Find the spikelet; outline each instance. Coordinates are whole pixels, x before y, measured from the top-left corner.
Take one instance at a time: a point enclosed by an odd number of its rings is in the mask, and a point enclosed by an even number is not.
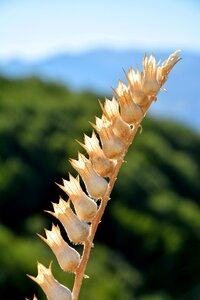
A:
[[[175,65],[175,64],[181,60],[182,59],[178,56],[180,52],[180,50],[177,50],[169,56],[167,60],[166,59],[158,69],[158,81],[161,87],[164,84],[168,78],[168,75],[171,70]]]
[[[107,181],[102,177],[98,175],[94,169],[90,160],[86,158],[83,154],[79,153],[78,156],[78,160],[72,159],[71,158],[70,162],[72,166],[81,176],[85,184],[88,194],[95,199],[99,199],[103,197],[107,191],[108,185]]]
[[[117,176],[127,151],[151,103],[155,101],[158,93],[167,79],[170,71],[179,60],[179,51],[176,51],[170,55],[168,59],[161,64],[156,62],[153,54],[149,58],[145,55],[142,62],[143,70],[135,69],[131,68],[126,75],[128,87],[121,81],[119,81],[117,88],[113,90],[117,98],[110,100],[106,98],[104,105],[100,103],[103,113],[101,118],[96,117],[96,124],[91,124],[97,132],[99,137],[93,132],[91,137],[84,135],[84,144],[80,143],[83,148],[87,151],[89,158],[80,153],[78,155],[78,160],[72,159],[70,161],[72,166],[80,175],[84,182],[88,195],[82,189],[78,179],[69,174],[69,180],[63,180],[63,185],[58,185],[69,197],[68,203],[60,197],[59,204],[53,203],[54,212],[48,212],[54,216],[61,222],[65,229],[70,241],[75,244],[83,244],[82,257],[63,240],[59,228],[53,225],[51,231],[45,230],[46,234],[46,238],[39,235],[42,240],[47,243],[55,254],[59,264],[63,270],[75,273],[75,279],[72,294],[69,289],[60,284],[53,276],[51,270],[51,264],[48,269],[38,262],[38,277],[28,276],[41,286],[49,300],[78,300],[81,284],[85,274],[84,274],[95,234],[102,217],[107,204]],[[73,203],[76,214],[73,212],[70,206],[70,199]],[[100,200],[99,208],[92,199]],[[35,296],[33,300],[38,300]],[[107,181],[104,177],[108,177]]]
[[[79,219],[85,221],[89,222],[93,219],[97,212],[97,204],[88,196],[86,194],[82,189],[79,182],[78,178],[74,178],[70,173],[69,176],[70,181],[63,179],[64,186],[58,185],[69,197],[73,203],[76,213]]]
[[[95,128],[99,135],[101,140],[102,145],[102,149],[106,157],[110,159],[117,159],[121,157],[123,153],[124,149],[124,141],[123,141],[117,136],[114,134],[112,123],[108,121],[106,117],[103,115],[101,119],[97,117],[96,118],[96,125],[94,124],[91,125]]]
[[[130,91],[122,81],[119,81],[117,89],[115,90],[114,91],[118,98],[120,104],[121,112],[121,116],[124,121],[129,124],[139,124],[144,116],[144,114],[140,106],[136,103],[135,103]]]
[[[104,104],[104,106],[100,103],[103,113],[107,120],[108,120],[111,122],[113,131],[116,136],[123,140],[127,140],[129,138],[131,131],[131,129],[129,125],[125,122],[123,120],[120,114],[119,109],[119,105],[114,96],[112,99],[113,100],[110,100],[106,98]]]
[[[102,176],[103,177],[108,177],[112,174],[115,164],[115,162],[114,161],[107,158],[104,153],[99,144],[99,141],[94,131],[93,132],[91,137],[90,137],[85,134],[84,137],[84,144],[83,144],[79,142],[79,143],[87,152],[92,162],[94,168],[98,175]]]
[[[80,244],[84,243],[87,239],[89,234],[90,228],[90,227],[87,223],[80,220],[74,213],[70,207],[69,202],[64,201],[61,197],[58,204],[54,203],[53,204],[54,212],[49,211],[45,211],[47,212],[54,216],[61,222],[64,227],[71,242],[75,244]]]
[[[45,266],[38,262],[37,266],[38,270],[38,274],[36,278],[30,275],[26,275],[38,284],[42,289],[46,295],[48,299],[49,300],[72,300],[72,294],[70,290],[66,287],[60,284],[54,277],[51,270],[51,263],[48,269]]]
[[[80,256],[78,252],[76,250],[69,246],[67,242],[65,242],[61,235],[61,233],[59,227],[52,224],[52,227],[51,231],[45,229],[46,237],[48,238],[45,238],[39,234],[37,235],[51,248],[55,255],[62,270],[68,272],[75,272],[80,262]]]
[[[143,75],[142,86],[144,93],[146,96],[147,97],[152,96],[156,96],[160,89],[160,85],[157,79],[157,74],[158,66],[156,63],[155,57],[152,55],[148,58],[145,54],[143,61],[143,68],[144,70]]]
[[[125,73],[126,78],[128,82],[128,88],[123,87],[124,90],[125,88],[126,93],[129,94],[135,104],[142,106],[146,105],[148,101],[148,97],[146,96],[144,91],[142,82],[143,80],[143,73],[139,71],[139,70],[137,67],[135,72],[133,68],[130,68],[128,74]],[[121,81],[120,84],[122,84]]]

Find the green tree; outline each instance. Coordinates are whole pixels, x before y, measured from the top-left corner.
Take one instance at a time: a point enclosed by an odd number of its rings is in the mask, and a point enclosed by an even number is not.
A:
[[[200,210],[199,201],[200,187],[199,183],[200,173],[200,135],[182,125],[167,121],[148,118],[143,125],[144,131],[141,135],[138,133],[133,146],[127,157],[128,163],[122,167],[110,202],[96,236],[99,245],[95,247],[87,272],[93,280],[85,280],[82,292],[81,299],[94,299],[94,293],[98,295],[97,300],[125,299],[152,300],[165,300],[174,299],[195,300],[200,297],[199,276],[200,263],[199,259],[200,247],[200,223],[199,218]],[[51,201],[57,202],[60,191],[53,182],[60,182],[62,177],[67,177],[67,171],[72,171],[66,160],[70,157],[75,157],[80,146],[74,142],[74,138],[82,140],[82,132],[91,133],[91,128],[87,120],[93,121],[94,115],[100,115],[97,96],[88,92],[74,93],[57,84],[45,83],[35,78],[20,80],[11,80],[0,78],[0,250],[0,299],[22,299],[25,295],[30,297],[37,287],[26,278],[25,273],[37,274],[35,263],[37,259],[47,265],[50,258],[54,259],[49,249],[38,240],[34,233],[38,232],[43,234],[43,228],[49,226],[52,219],[44,214],[42,210],[51,208]],[[58,274],[55,260],[53,271],[61,281],[71,283],[72,275]],[[43,294],[38,291],[41,300]]]

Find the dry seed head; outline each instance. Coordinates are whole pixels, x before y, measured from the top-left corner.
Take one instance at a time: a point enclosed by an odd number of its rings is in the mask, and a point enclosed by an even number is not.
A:
[[[27,275],[40,286],[46,295],[48,299],[49,300],[72,300],[72,294],[70,290],[66,287],[60,284],[54,277],[51,270],[51,263],[48,269],[40,263],[38,262],[37,266],[38,270],[38,274],[36,278],[30,275]]]
[[[101,156],[103,152],[99,144],[99,141],[94,131],[93,132],[91,137],[90,137],[85,134],[84,135],[84,143],[86,144],[82,144],[82,145],[87,152],[91,159],[94,155],[98,155]]]
[[[94,126],[97,131],[97,132],[101,130],[101,128],[105,127],[109,127],[111,124],[111,123],[105,115],[102,115],[102,118],[98,118],[98,117],[95,118],[96,124],[96,126]]]
[[[120,115],[119,117],[115,118],[116,119],[112,122],[112,126],[114,134],[121,139],[125,141],[128,140],[129,137],[131,133],[131,129],[129,125],[125,122],[123,120]]]
[[[102,148],[107,158],[112,159],[118,159],[122,156],[124,149],[124,143],[119,137],[114,134],[113,129],[111,124],[109,127],[103,127],[99,133],[101,140],[102,144]]]
[[[112,131],[113,129],[114,134],[123,140],[127,140],[129,138],[131,131],[131,129],[129,125],[125,122],[123,120],[119,112],[119,105],[117,100],[113,96],[112,100],[110,100],[106,98],[104,105],[104,107],[102,107],[103,112],[107,119],[111,122],[112,126]]]
[[[129,90],[127,86],[120,80],[118,82],[118,87],[114,91],[118,98],[123,97],[124,94],[128,94],[129,92]]]
[[[107,181],[102,177],[98,175],[94,169],[92,164],[90,160],[86,158],[83,154],[79,153],[78,156],[78,160],[72,159],[71,158],[70,162],[72,166],[81,176],[85,184],[88,193],[91,197],[95,199],[99,199],[103,197],[107,191],[108,185]]]
[[[165,83],[168,77],[168,75],[171,70],[177,62],[181,60],[182,59],[178,56],[180,52],[180,50],[177,50],[169,56],[167,60],[164,61],[160,67],[158,67],[158,81],[161,86]]]
[[[160,89],[160,85],[158,81],[157,80],[157,74],[158,66],[156,63],[156,61],[154,55],[152,55],[148,58],[145,54],[143,61],[143,68],[144,70],[143,74],[142,87],[144,92],[147,97],[150,96],[154,96],[158,93]]]
[[[85,144],[83,145],[82,145],[87,152],[92,162],[94,168],[98,175],[105,177],[109,177],[112,173],[115,165],[114,161],[108,159],[105,155],[99,144],[99,141],[94,131],[93,130],[92,136],[91,138],[86,135],[84,135],[84,140]]]
[[[75,272],[80,262],[80,256],[78,252],[76,250],[69,246],[67,242],[65,242],[61,235],[59,227],[52,224],[52,228],[51,231],[45,229],[46,237],[48,238],[45,238],[39,234],[37,235],[51,248],[55,255],[62,270],[68,272]]]
[[[176,51],[161,65],[155,61],[154,54],[148,58],[145,54],[143,61],[143,73],[137,67],[136,70],[130,69],[126,77],[128,81],[128,88],[120,80],[116,90],[114,91],[118,98],[120,107],[115,99],[111,101],[106,99],[104,107],[100,104],[103,111],[102,119],[96,118],[96,122],[93,126],[99,134],[101,140],[102,150],[95,134],[93,133],[92,138],[85,136],[85,145],[81,144],[88,153],[91,160],[89,160],[81,154],[79,154],[78,160],[71,160],[72,165],[82,177],[85,183],[88,193],[92,195],[95,199],[101,198],[106,194],[105,200],[109,199],[113,183],[116,176],[121,165],[123,154],[127,151],[128,145],[121,141],[130,135],[130,128],[127,124],[132,125],[131,128],[135,127],[130,137],[134,137],[135,133],[152,101],[156,99],[157,94],[167,79],[168,74],[176,63],[181,59],[178,57],[179,51]],[[49,212],[60,220],[64,226],[71,241],[75,243],[84,243],[87,239],[89,243],[84,244],[84,249],[80,267],[76,271],[76,276],[73,291],[73,298],[77,300],[85,269],[92,244],[90,238],[93,238],[97,228],[98,223],[102,215],[106,206],[101,206],[95,219],[91,226],[81,220],[72,211],[69,204],[60,198],[59,204],[53,204],[54,212]],[[48,269],[38,262],[38,277],[28,276],[40,285],[45,292],[49,300],[71,300],[72,296],[71,291],[56,281],[51,272],[51,265]],[[54,251],[62,268],[65,255],[62,251],[65,247],[77,255],[77,260],[80,261],[80,256],[67,244],[63,245],[65,242],[62,238],[58,227],[53,226],[51,231],[46,231],[47,238],[41,237]],[[78,208],[87,201],[92,200],[85,194],[77,183],[78,181],[70,175],[70,181],[64,181],[64,186],[61,186],[71,198],[77,197],[72,201],[78,203]],[[104,178],[103,167],[108,168],[108,163],[115,159],[116,170],[112,173],[113,169],[109,171],[112,175],[110,179],[109,190],[108,189],[108,184]],[[89,209],[84,207],[81,212],[75,207],[76,211],[80,218],[83,218],[82,213]],[[61,252],[57,251],[59,247],[63,248]],[[90,229],[91,227],[91,236],[88,240]],[[70,269],[75,269],[75,267],[70,267]],[[33,300],[38,300],[35,296]],[[73,260],[71,256],[70,260]]]
[[[106,98],[104,104],[104,106],[101,105],[101,106],[103,113],[107,119],[111,122],[117,117],[120,115],[119,112],[119,105],[116,99],[113,96],[112,100],[110,100]]]
[[[64,186],[60,186],[67,194],[73,203],[76,213],[79,219],[84,221],[91,222],[97,212],[97,204],[88,196],[86,194],[82,189],[79,182],[78,178],[74,178],[70,173],[69,176],[70,181],[64,180],[63,179]]]
[[[142,110],[139,105],[138,105],[134,102],[132,97],[131,94],[128,89],[122,81],[119,81],[119,83],[117,88],[115,91],[119,101],[121,110],[121,116],[123,120],[127,123],[133,125],[131,124],[139,123],[142,119],[144,115]]]
[[[102,149],[106,157],[110,159],[116,159],[120,158],[123,152],[124,148],[124,143],[119,137],[115,135],[113,130],[112,123],[108,121],[104,115],[103,114],[102,119],[96,117],[96,125],[94,126],[98,133],[100,137],[102,145]]]
[[[53,204],[54,212],[47,211],[51,214],[57,218],[61,222],[64,227],[71,242],[75,244],[82,244],[83,242],[87,240],[90,231],[90,227],[87,223],[80,220],[72,210],[70,207],[69,202],[64,201],[61,197],[58,204],[54,203]]]
[[[138,67],[136,71],[136,73],[133,68],[131,68],[126,76],[126,78],[128,82],[129,87],[127,91],[124,92],[130,94],[132,99],[134,102],[135,103],[141,106],[146,105],[148,101],[148,97],[145,94],[142,85],[143,73],[139,71]]]

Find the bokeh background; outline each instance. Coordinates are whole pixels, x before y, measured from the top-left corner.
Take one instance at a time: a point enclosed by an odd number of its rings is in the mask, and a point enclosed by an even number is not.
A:
[[[53,272],[56,278],[71,288],[73,283],[73,275],[61,272],[51,251],[36,236],[36,232],[43,234],[43,227],[49,228],[54,220],[42,210],[52,210],[51,201],[57,202],[60,192],[53,182],[61,182],[60,178],[67,178],[67,172],[72,170],[68,162],[68,157],[76,157],[79,147],[73,139],[81,140],[84,132],[90,134],[91,130],[88,120],[93,121],[95,115],[100,115],[98,100],[112,95],[111,86],[116,87],[118,79],[124,80],[122,66],[127,70],[132,66],[141,65],[142,55],[154,53],[157,59],[164,59],[176,49],[181,49],[182,60],[172,72],[166,85],[168,93],[161,92],[143,124],[143,133],[137,135],[119,175],[109,204],[95,239],[95,245],[87,270],[90,279],[84,281],[80,299],[94,300],[196,300],[200,299],[200,125],[200,94],[199,90],[200,76],[200,2],[194,0],[142,1],[126,0],[76,1],[60,0],[0,0],[0,300],[32,298],[34,293],[41,299],[46,299],[41,290],[26,277],[26,273],[36,275],[36,260],[48,265],[53,259]]]

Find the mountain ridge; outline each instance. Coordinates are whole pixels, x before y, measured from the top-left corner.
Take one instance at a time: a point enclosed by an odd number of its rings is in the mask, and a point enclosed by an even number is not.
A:
[[[124,50],[99,49],[82,52],[84,53],[61,53],[53,55],[49,57],[32,61],[21,60],[21,59],[8,60],[4,62],[0,60],[0,74],[9,78],[21,78],[25,77],[36,76],[46,81],[51,81],[64,84],[73,90],[79,91],[86,90],[90,90],[101,95],[112,95],[111,86],[116,87],[118,79],[125,80],[122,67],[127,71],[131,66],[135,67],[139,63],[140,68],[144,52],[139,50]],[[177,120],[189,125],[200,131],[200,120],[199,116],[200,108],[200,95],[198,85],[200,81],[200,55],[183,51],[181,55],[183,59],[175,67],[170,74],[169,79],[165,86],[169,93],[160,92],[159,97],[159,105],[153,106],[150,112],[154,115],[163,116]],[[158,51],[154,52],[157,62],[160,58],[165,61],[171,51]],[[148,50],[147,54],[150,54]]]

